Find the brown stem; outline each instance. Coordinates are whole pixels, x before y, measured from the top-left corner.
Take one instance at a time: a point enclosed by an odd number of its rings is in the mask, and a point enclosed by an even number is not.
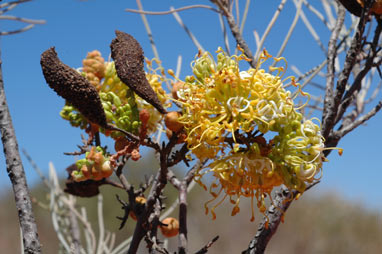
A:
[[[24,249],[24,253],[41,253],[41,246],[37,231],[37,227],[32,209],[32,203],[30,197],[24,170],[18,149],[18,145],[5,95],[2,71],[2,62],[0,58],[0,122],[1,136],[6,162],[7,171],[13,187],[14,195],[19,218],[20,225],[22,233]]]
[[[219,0],[210,0],[215,4],[216,4],[226,17],[228,23],[232,34],[234,37],[238,45],[244,50],[244,54],[250,59],[249,64],[254,68],[256,67],[255,60],[254,60],[252,52],[244,39],[236,22],[234,17],[226,4],[222,2]]]
[[[349,78],[352,70],[356,62],[356,58],[359,53],[361,49],[361,44],[363,37],[365,27],[369,17],[369,12],[371,5],[371,0],[365,2],[365,7],[362,12],[358,26],[354,37],[351,44],[350,48],[347,53],[343,69],[339,76],[336,89],[334,94],[330,93],[325,96],[324,105],[324,110],[322,118],[323,122],[322,133],[324,138],[328,137],[335,124],[335,120],[337,116],[337,110],[341,102]]]
[[[283,216],[296,196],[299,192],[296,190],[291,191],[283,186],[280,190],[275,192],[274,204],[272,204],[266,212],[266,216],[262,220],[259,226],[256,234],[249,244],[248,249],[242,252],[242,254],[263,254],[268,243],[272,237],[276,232],[279,225],[283,218]],[[305,191],[309,189],[315,185],[320,182],[316,182],[306,187]]]
[[[338,123],[341,120],[349,105],[354,101],[354,97],[355,93],[359,91],[361,88],[362,81],[369,72],[373,66],[374,61],[377,57],[377,53],[378,53],[377,49],[379,41],[380,36],[382,31],[382,22],[378,20],[378,24],[375,30],[373,41],[370,46],[370,51],[367,58],[365,63],[361,71],[356,76],[354,81],[352,85],[349,90],[345,93],[340,105],[337,111],[337,116],[334,123]]]
[[[337,52],[338,48],[336,46],[339,35],[344,22],[346,12],[343,6],[339,5],[338,14],[335,26],[331,35],[328,46],[327,76],[326,85],[326,89],[324,103],[323,115],[327,115],[333,99],[333,95],[335,78],[335,60],[337,56]]]
[[[183,180],[181,183],[179,190],[179,242],[179,254],[183,254],[187,253],[187,241],[188,243],[187,236],[187,186],[187,182]]]

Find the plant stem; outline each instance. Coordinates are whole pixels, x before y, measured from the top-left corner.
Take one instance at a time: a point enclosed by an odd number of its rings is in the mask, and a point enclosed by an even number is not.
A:
[[[5,95],[3,78],[2,73],[2,62],[0,57],[0,122],[1,138],[5,155],[7,172],[13,187],[14,195],[19,218],[20,225],[23,238],[23,243],[24,253],[41,253],[41,246],[38,235],[37,227],[32,209],[32,204],[22,163],[18,149],[18,145]]]

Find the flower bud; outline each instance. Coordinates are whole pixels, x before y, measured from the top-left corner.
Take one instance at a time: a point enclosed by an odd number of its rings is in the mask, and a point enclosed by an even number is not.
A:
[[[162,223],[165,224],[167,225],[161,225],[160,228],[160,229],[162,233],[165,237],[171,237],[176,236],[179,232],[179,223],[177,219],[175,218],[169,217],[162,220]]]
[[[180,115],[178,112],[172,111],[174,112],[170,112],[165,115],[165,119],[164,119],[166,127],[171,130],[171,131],[176,132],[180,131],[183,127],[183,124],[178,121]]]

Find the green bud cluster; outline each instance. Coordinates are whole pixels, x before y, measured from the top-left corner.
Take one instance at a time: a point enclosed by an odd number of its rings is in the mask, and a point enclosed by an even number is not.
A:
[[[274,148],[269,156],[277,168],[276,170],[282,175],[285,185],[290,188],[298,190],[302,193],[306,187],[306,183],[310,183],[318,179],[314,176],[321,171],[322,163],[325,159],[322,153],[324,149],[324,144],[319,125],[316,124],[309,120],[301,122],[300,118],[301,114],[297,113],[297,120],[291,121],[284,125],[276,124],[272,127],[278,131],[278,135],[273,138]]]
[[[73,127],[80,127],[81,129],[85,129],[88,123],[85,117],[76,109],[71,105],[67,104],[61,109],[60,115],[63,119],[68,120]]]
[[[134,134],[138,134],[140,125],[139,117],[139,113],[133,92],[127,88],[127,95],[131,95],[126,98],[127,103],[123,103],[120,98],[114,92],[109,92],[105,93],[101,92],[100,96],[105,112],[108,123],[112,124],[118,127]],[[122,134],[118,132],[114,132],[110,135],[114,138],[121,136]]]
[[[101,87],[101,92],[112,92],[119,97],[122,101],[122,102],[126,102],[124,98],[127,98],[127,90],[129,90],[128,86],[127,86],[121,81],[117,75],[114,62],[109,62],[107,63],[106,64],[106,68],[105,72],[104,81]]]
[[[135,94],[118,78],[116,71],[114,62],[106,62],[105,64],[104,78],[98,88],[99,94],[106,117],[108,123],[118,127],[134,134],[138,134],[140,125],[139,116],[139,112]],[[72,126],[84,129],[88,126],[88,121],[76,108],[68,104],[66,104],[61,111],[60,114],[62,118],[69,121]],[[114,130],[110,135],[114,138],[116,138],[123,135],[122,134]],[[107,134],[105,130],[101,128],[100,131],[105,134]],[[89,79],[89,78],[84,71],[82,75]]]
[[[216,51],[220,53],[217,56],[217,62],[215,63],[212,55],[208,52],[203,53],[201,56],[192,62],[192,67],[193,73],[197,80],[204,84],[205,78],[210,78],[211,75],[225,68],[228,69],[234,68],[233,69],[238,68],[238,64],[236,60],[228,55],[219,47],[218,51]],[[194,80],[188,80],[191,82]]]
[[[204,79],[214,73],[216,68],[215,63],[212,56],[207,52],[204,52],[202,56],[194,61],[193,60],[192,67],[193,73],[196,78],[201,82],[204,82]]]

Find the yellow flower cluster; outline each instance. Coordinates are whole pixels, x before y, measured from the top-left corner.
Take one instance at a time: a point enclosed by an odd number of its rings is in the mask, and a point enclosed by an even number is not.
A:
[[[284,67],[270,67],[270,73],[260,68],[265,61],[272,57],[264,50],[259,59],[256,68],[251,68],[246,71],[240,71],[239,66],[240,61],[249,61],[243,54],[236,56],[228,56],[220,47],[217,52],[217,63],[208,52],[201,54],[193,61],[192,66],[194,75],[186,77],[185,81],[176,93],[177,102],[182,106],[182,115],[178,119],[184,126],[187,136],[186,141],[191,152],[201,160],[214,159],[214,161],[198,172],[195,180],[208,189],[201,181],[205,174],[212,172],[215,180],[209,187],[209,191],[214,198],[206,203],[206,213],[210,202],[216,202],[210,212],[216,217],[214,210],[228,195],[233,206],[232,215],[239,213],[239,203],[242,196],[257,200],[257,206],[261,212],[265,212],[265,197],[269,196],[274,187],[284,184],[288,187],[304,192],[306,183],[314,181],[316,174],[320,171],[324,157],[322,152],[324,148],[323,139],[320,132],[320,127],[310,120],[304,121],[302,114],[298,112],[294,104],[291,92],[284,89],[282,79],[285,71]],[[291,81],[299,90],[301,95],[309,97],[308,93],[303,93],[295,82],[292,76]],[[282,58],[273,58],[275,62],[286,61]]]

